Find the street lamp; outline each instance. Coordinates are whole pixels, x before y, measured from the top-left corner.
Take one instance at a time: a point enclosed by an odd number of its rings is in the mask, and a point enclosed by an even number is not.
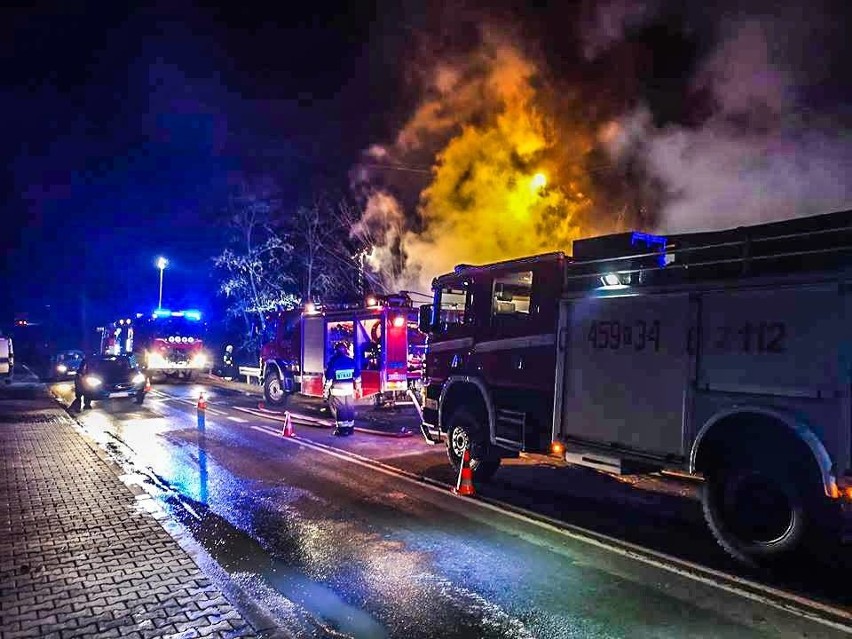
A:
[[[165,269],[168,264],[168,260],[163,257],[159,257],[157,261],[157,266],[159,270],[159,291],[158,310],[162,308],[163,281],[163,273]]]

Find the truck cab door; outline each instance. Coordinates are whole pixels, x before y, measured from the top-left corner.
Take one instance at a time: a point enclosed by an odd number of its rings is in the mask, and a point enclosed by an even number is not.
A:
[[[548,283],[558,287],[558,277],[551,283],[547,271],[528,265],[521,265],[509,270],[495,272],[486,293],[486,308],[481,312],[487,316],[487,324],[474,347],[475,364],[492,392],[495,406],[495,441],[505,447],[517,450],[541,447],[539,430],[533,425],[551,421],[543,415],[552,406],[553,374],[555,359],[555,300],[558,288],[547,295]],[[547,297],[551,300],[551,307],[547,305]]]

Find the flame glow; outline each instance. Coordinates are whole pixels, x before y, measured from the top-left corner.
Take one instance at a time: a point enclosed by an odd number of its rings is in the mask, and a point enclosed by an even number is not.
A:
[[[597,138],[591,126],[562,127],[547,109],[540,86],[542,81],[536,65],[516,47],[488,33],[481,47],[464,59],[436,64],[428,81],[427,96],[399,134],[390,155],[400,157],[413,151],[438,147],[429,184],[422,191],[414,224],[403,215],[399,203],[385,190],[375,190],[367,204],[368,218],[394,220],[387,235],[397,244],[395,252],[380,246],[368,262],[376,272],[397,274],[391,287],[428,289],[430,279],[462,262],[484,263],[555,250],[570,251],[573,239],[588,233],[593,204],[588,176],[583,166]],[[386,261],[396,258],[402,262],[401,268],[389,269]]]

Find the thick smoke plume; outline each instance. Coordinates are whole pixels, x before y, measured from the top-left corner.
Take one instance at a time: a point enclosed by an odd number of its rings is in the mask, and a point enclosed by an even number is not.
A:
[[[536,52],[483,19],[475,48],[418,61],[415,76],[422,78],[422,97],[392,143],[370,147],[355,181],[366,202],[364,221],[354,232],[374,246],[367,260],[387,288],[428,289],[430,279],[460,263],[483,263],[553,250],[570,251],[573,238],[634,228],[669,232],[717,228],[850,208],[851,203],[852,149],[848,111],[811,103],[825,77],[811,72],[790,50],[817,36],[797,31],[798,16],[773,4],[775,14],[751,15],[727,12],[700,33],[697,26],[709,21],[708,14],[661,15],[665,3],[616,0],[590,4],[577,17],[570,77],[560,77],[566,66]],[[417,198],[406,200],[400,190],[377,181],[371,162],[425,174]],[[697,42],[680,70],[684,76],[663,92],[658,87],[671,79],[671,64],[688,54],[663,49],[661,32]]]
[[[699,67],[692,88],[709,92],[715,105],[713,113],[697,127],[671,125],[656,127],[644,105],[619,119],[607,146],[616,161],[628,153],[643,153],[650,173],[658,177],[667,190],[667,205],[661,209],[658,229],[667,232],[717,229],[840,210],[852,206],[852,131],[837,113],[815,113],[802,103],[796,77],[772,56],[771,41],[784,31],[784,25],[746,19],[725,26],[726,38]]]
[[[366,204],[365,224],[372,229],[371,236],[388,237],[370,255],[369,264],[384,275],[392,274],[387,286],[427,290],[431,278],[461,262],[482,263],[553,250],[570,250],[571,241],[584,233],[593,205],[589,180],[583,166],[594,139],[592,127],[563,130],[545,109],[537,89],[538,69],[519,49],[495,34],[485,33],[481,47],[468,55],[436,64],[428,80],[427,95],[399,133],[393,146],[371,148],[367,154],[376,161],[401,160],[438,145],[428,184],[420,194],[415,217],[403,215],[400,203],[386,190],[372,190]],[[385,221],[387,231],[375,231]],[[354,232],[363,236],[362,227]]]

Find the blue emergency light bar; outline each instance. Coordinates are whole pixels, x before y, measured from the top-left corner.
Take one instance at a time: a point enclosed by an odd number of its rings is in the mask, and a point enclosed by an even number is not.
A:
[[[655,245],[662,253],[658,259],[659,266],[663,268],[666,264],[665,248],[668,242],[666,237],[636,231],[632,233],[631,240],[631,245],[634,245],[642,243],[650,249],[654,249]]]
[[[189,320],[196,321],[201,321],[201,311],[195,309],[191,309],[178,311],[172,311],[168,309],[158,309],[153,312],[152,316],[153,318],[178,317],[183,317]]]

